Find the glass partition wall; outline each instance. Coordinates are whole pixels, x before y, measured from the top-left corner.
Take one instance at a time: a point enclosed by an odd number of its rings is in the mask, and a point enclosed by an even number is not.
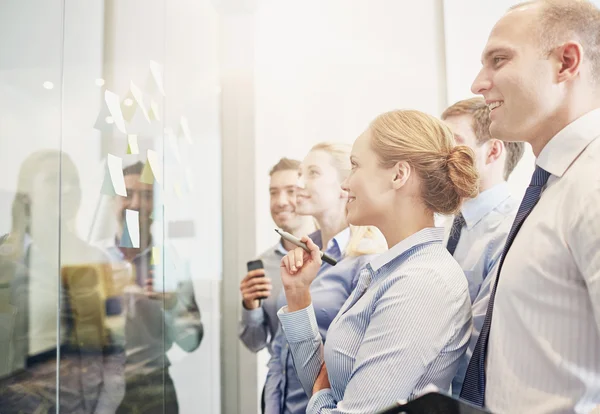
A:
[[[219,290],[221,266],[219,87],[216,43],[217,17],[208,1],[119,0],[5,0],[0,7],[0,413],[125,413],[220,412]]]

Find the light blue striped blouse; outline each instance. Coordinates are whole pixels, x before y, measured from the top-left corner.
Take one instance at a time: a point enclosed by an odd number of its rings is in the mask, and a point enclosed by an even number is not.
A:
[[[470,302],[467,283],[462,270],[443,245],[444,230],[440,228],[427,228],[409,237],[373,260],[361,272],[357,286],[331,324],[324,348],[312,305],[297,312],[288,313],[285,306],[278,313],[294,359],[296,369],[305,390],[310,394],[323,362],[327,365],[331,389],[324,389],[312,396],[306,413],[373,413],[400,400],[412,399],[431,383],[441,390],[448,390],[460,359],[467,347],[472,327]]]

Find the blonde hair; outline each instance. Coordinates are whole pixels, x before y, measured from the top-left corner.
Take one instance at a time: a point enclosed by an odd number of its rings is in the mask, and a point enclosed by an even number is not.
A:
[[[351,235],[349,242],[344,253],[345,256],[356,256],[380,253],[387,250],[387,244],[382,234],[376,227],[370,226],[354,226],[350,225]],[[351,145],[340,143],[323,142],[313,146],[309,152],[316,151],[321,151],[325,152],[330,156],[331,164],[337,171],[341,182],[345,180],[349,175],[351,170],[350,156],[351,150]]]
[[[434,213],[453,214],[457,212],[464,198],[472,198],[478,195],[478,173],[475,166],[473,151],[465,145],[456,146],[452,131],[440,121],[430,115],[414,110],[398,110],[382,114],[373,121],[370,127],[372,147],[384,167],[390,168],[402,161],[407,162],[422,180],[421,197],[426,207]]]
[[[535,31],[538,43],[543,53],[548,53],[553,49],[570,40],[576,40],[582,45],[584,52],[584,61],[589,59],[592,78],[595,84],[600,83],[600,9],[591,2],[586,0],[538,0],[536,1],[528,1],[512,6],[509,11],[520,9],[526,6],[537,4],[541,5],[540,12],[536,20]]]

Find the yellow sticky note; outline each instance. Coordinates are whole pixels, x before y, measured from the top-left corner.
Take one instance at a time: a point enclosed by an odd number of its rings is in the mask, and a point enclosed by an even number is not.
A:
[[[177,198],[181,199],[182,198],[182,194],[181,185],[179,183],[175,183],[174,186],[175,193],[177,197]]]
[[[159,265],[160,263],[160,247],[156,246],[154,247],[152,247],[152,255],[150,264],[153,265]]]
[[[128,134],[128,141],[127,154],[139,154],[139,148],[138,144],[137,135],[132,134]]]

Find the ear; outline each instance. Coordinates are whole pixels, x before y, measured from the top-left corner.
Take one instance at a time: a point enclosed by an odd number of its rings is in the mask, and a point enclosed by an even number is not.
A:
[[[392,188],[395,190],[399,189],[405,185],[409,178],[411,174],[412,170],[409,164],[404,161],[400,161],[393,167],[393,171]]]
[[[574,41],[570,41],[555,49],[554,53],[559,65],[559,71],[557,75],[557,82],[564,82],[574,78],[578,75],[581,69],[583,54],[584,56],[583,49],[580,43]]]
[[[492,139],[487,143],[488,147],[486,157],[486,165],[491,164],[497,161],[501,157],[504,152],[504,143],[500,140]]]

